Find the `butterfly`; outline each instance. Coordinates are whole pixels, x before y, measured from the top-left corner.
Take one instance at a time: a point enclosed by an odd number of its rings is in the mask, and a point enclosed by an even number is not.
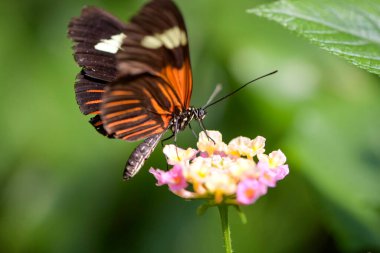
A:
[[[190,102],[192,91],[192,76],[189,51],[187,30],[181,13],[175,4],[170,0],[152,0],[141,8],[139,12],[126,24],[105,11],[95,7],[85,7],[82,11],[80,16],[72,19],[68,27],[68,35],[74,43],[74,60],[82,68],[76,78],[75,85],[76,100],[82,113],[86,115],[93,115],[90,122],[98,132],[108,137],[129,141],[145,140],[132,152],[127,162],[123,175],[124,179],[130,179],[138,172],[152,152],[165,132],[171,130],[174,136],[180,131],[184,130],[192,119],[202,121],[206,115],[206,111],[202,108],[197,108],[190,106]]]

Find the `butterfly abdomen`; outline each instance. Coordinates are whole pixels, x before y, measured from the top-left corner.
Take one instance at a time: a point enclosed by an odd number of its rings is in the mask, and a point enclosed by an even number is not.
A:
[[[133,177],[140,169],[145,161],[150,155],[153,151],[162,137],[163,133],[162,133],[150,137],[146,139],[140,144],[137,146],[130,156],[126,164],[126,165],[125,169],[123,173],[123,177],[126,181],[127,180]]]

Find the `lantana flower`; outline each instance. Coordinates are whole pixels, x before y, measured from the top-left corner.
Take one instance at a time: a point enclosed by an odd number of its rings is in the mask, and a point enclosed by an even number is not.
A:
[[[207,131],[207,134],[201,131],[197,145],[197,149],[189,148],[185,150],[174,145],[166,145],[163,151],[167,158],[167,164],[174,166],[167,171],[151,168],[149,171],[155,176],[158,186],[168,185],[170,191],[179,196],[186,199],[211,199],[216,204],[248,205],[254,203],[257,199],[266,194],[268,189],[276,186],[277,181],[281,180],[289,173],[289,169],[286,163],[286,157],[282,151],[277,150],[265,155],[265,138],[260,136],[253,139],[246,137],[238,137],[233,139],[227,144],[223,142],[221,133],[217,131]]]

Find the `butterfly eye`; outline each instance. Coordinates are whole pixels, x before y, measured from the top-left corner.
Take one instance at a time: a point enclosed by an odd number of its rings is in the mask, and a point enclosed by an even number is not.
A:
[[[196,119],[199,120],[203,120],[205,117],[207,113],[204,109],[200,108],[200,110],[199,108],[196,114]]]

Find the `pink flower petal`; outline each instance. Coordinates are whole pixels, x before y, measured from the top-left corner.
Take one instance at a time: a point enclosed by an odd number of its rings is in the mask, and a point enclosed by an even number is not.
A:
[[[288,165],[281,165],[275,168],[270,168],[268,162],[260,161],[257,165],[257,166],[261,171],[261,176],[259,177],[259,181],[263,183],[269,187],[275,187],[277,182],[277,181],[282,180],[285,176],[289,174],[289,170]]]
[[[183,174],[182,167],[179,165],[175,165],[172,169],[167,172],[169,180],[168,181],[168,185],[170,190],[172,191],[176,191],[181,190],[187,187],[188,185],[185,178]]]
[[[261,171],[263,172],[269,169],[269,165],[267,161],[260,160],[257,164],[257,168]]]
[[[163,171],[158,169],[150,168],[149,171],[152,175],[153,174],[157,181],[156,185],[159,186],[161,186],[168,183],[168,181],[167,172]]]
[[[237,200],[240,204],[247,205],[254,203],[259,197],[266,193],[266,187],[258,181],[253,179],[248,179],[241,181],[238,185],[236,194],[237,196]]]
[[[205,158],[209,157],[208,153],[206,152],[200,152],[200,157]]]
[[[167,184],[170,190],[173,191],[178,191],[186,188],[188,185],[184,176],[183,175],[182,167],[179,165],[175,165],[172,169],[166,172],[158,169],[156,170],[152,168],[148,171],[152,174],[153,174],[157,181],[157,186],[161,186]]]
[[[277,180],[281,180],[286,177],[289,173],[289,168],[287,164],[279,166],[276,169],[276,174],[277,172],[276,179]]]
[[[274,170],[272,169],[268,169],[264,171],[263,171],[262,175],[259,177],[259,181],[269,187],[274,187],[276,186],[277,178],[276,180],[277,174],[278,173]]]

